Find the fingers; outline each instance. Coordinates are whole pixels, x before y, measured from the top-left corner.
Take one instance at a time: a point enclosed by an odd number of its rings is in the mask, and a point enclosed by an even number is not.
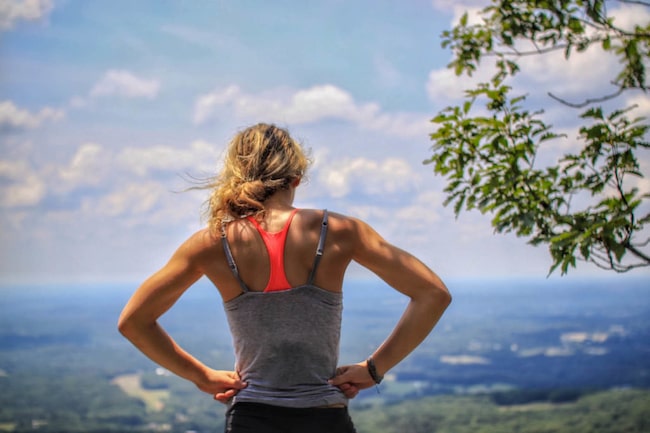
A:
[[[238,373],[234,371],[212,370],[207,382],[201,383],[196,386],[202,391],[212,395],[214,399],[222,403],[226,403],[242,389],[247,387],[248,383],[242,381]]]
[[[219,394],[217,394],[212,398],[215,398],[213,399],[223,404],[227,404],[229,399],[230,398],[225,397],[223,393]]]
[[[351,399],[357,396],[359,391],[359,388],[349,383],[345,383],[338,386],[344,394],[346,398]]]
[[[231,388],[239,390],[247,387],[248,384],[247,383],[240,380],[237,380],[230,384],[229,385]]]
[[[345,366],[337,368],[336,372],[336,376],[335,376],[328,381],[330,385],[338,386],[345,383],[349,381],[346,374],[348,372],[349,368],[350,367]]]
[[[359,383],[360,373],[362,377],[364,370],[357,365],[345,365],[337,368],[335,376],[329,380],[330,385],[338,386],[345,383],[355,384]]]
[[[222,393],[218,393],[214,395],[214,400],[221,402],[219,403],[227,404],[229,400],[237,394],[238,390],[230,389]]]
[[[339,368],[338,366],[335,372],[335,376],[339,376],[345,373],[349,368],[349,366],[340,366]]]
[[[240,389],[247,387],[248,383],[241,380],[241,377],[240,377],[238,372],[233,372],[232,378],[234,379],[233,388]]]
[[[242,389],[246,387],[247,383],[242,381],[239,375],[236,371],[227,371],[226,374],[227,380],[222,380],[222,385],[226,388],[231,389]]]

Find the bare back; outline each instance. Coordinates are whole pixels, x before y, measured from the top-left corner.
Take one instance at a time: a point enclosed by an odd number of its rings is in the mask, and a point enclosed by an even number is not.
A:
[[[323,210],[302,209],[297,212],[289,226],[285,245],[284,268],[287,280],[293,288],[306,283],[311,272],[318,243],[323,216]],[[241,279],[251,291],[264,291],[270,276],[269,255],[262,238],[253,223],[244,218],[229,223],[226,227],[226,235]],[[314,279],[314,285],[333,292],[341,292],[345,271],[353,256],[352,228],[346,217],[330,213],[328,230],[323,255]],[[209,248],[212,252],[205,263],[205,273],[219,289],[225,302],[241,294],[241,287],[228,266],[220,243],[216,242]],[[283,229],[293,209],[288,208],[284,210],[269,210],[264,220],[260,222],[261,228],[272,234]]]

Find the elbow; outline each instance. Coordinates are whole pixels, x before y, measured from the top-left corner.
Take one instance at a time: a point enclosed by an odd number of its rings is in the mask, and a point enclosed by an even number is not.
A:
[[[441,302],[444,304],[445,309],[451,304],[452,300],[452,296],[449,291],[445,288],[443,292],[443,294],[441,294],[442,300]]]
[[[446,287],[442,286],[436,288],[434,295],[435,301],[438,305],[441,305],[445,309],[451,304],[452,298],[451,294]]]
[[[444,311],[451,304],[452,298],[451,294],[446,287],[442,284],[437,284],[432,286],[427,292],[427,302],[430,306],[436,310],[440,310]]]
[[[130,321],[122,316],[119,317],[117,324],[117,328],[120,333],[121,334],[126,337],[127,337],[129,333],[131,333],[132,326],[131,325]]]
[[[157,326],[157,321],[145,315],[134,312],[125,312],[123,311],[117,322],[117,328],[120,333],[121,334],[130,341],[135,344],[151,331],[152,328]]]
[[[131,341],[134,337],[134,336],[137,331],[137,326],[133,317],[122,314],[118,320],[117,324],[117,328],[121,335],[122,335]]]

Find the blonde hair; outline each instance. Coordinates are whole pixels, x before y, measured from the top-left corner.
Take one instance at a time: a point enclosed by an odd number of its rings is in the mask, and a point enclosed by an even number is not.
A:
[[[208,226],[213,231],[219,231],[224,222],[250,215],[262,219],[265,211],[264,202],[277,191],[288,188],[293,181],[302,178],[310,162],[299,143],[292,139],[287,130],[278,127],[272,124],[259,123],[245,129],[234,136],[229,145],[221,172],[205,187],[212,189],[207,205]]]

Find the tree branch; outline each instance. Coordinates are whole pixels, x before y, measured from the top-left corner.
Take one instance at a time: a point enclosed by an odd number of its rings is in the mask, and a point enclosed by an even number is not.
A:
[[[548,96],[564,105],[574,108],[582,108],[591,104],[600,102],[604,102],[619,96],[624,92],[627,88],[620,87],[617,92],[597,98],[590,98],[581,103],[572,103],[555,95],[550,92],[547,92]]]
[[[633,246],[628,242],[625,246],[626,249],[631,253],[640,259],[645,261],[646,265],[650,265],[650,256],[647,255],[642,252]]]
[[[510,52],[493,51],[485,54],[485,56],[511,56],[522,57],[526,56],[544,54],[566,48],[568,44],[563,44],[559,45],[555,45],[551,47],[543,48],[537,48],[531,51],[518,51],[512,47]]]
[[[650,7],[650,2],[648,2],[637,0],[617,0],[621,3],[634,4],[642,5],[645,6]]]
[[[608,270],[612,270],[618,273],[624,273],[631,270],[637,268],[646,267],[649,265],[646,263],[635,263],[627,265],[622,265],[615,263],[611,263],[606,259],[601,257],[597,257],[597,260],[592,257],[588,259],[579,259],[586,262],[590,262],[600,269]],[[597,261],[602,260],[602,262]]]
[[[629,203],[626,197],[623,185],[623,179],[625,175],[625,169],[621,168],[617,165],[613,171],[615,182],[614,186],[620,198],[624,205],[626,210],[629,208]],[[634,231],[635,221],[635,217],[632,211],[629,216],[630,220],[629,222],[629,226],[624,227],[624,229],[627,234],[623,242],[623,243],[627,245],[631,238]],[[619,151],[620,147],[619,144],[615,142],[612,153],[617,156],[622,152]],[[614,126],[615,129],[619,129],[615,125]]]

